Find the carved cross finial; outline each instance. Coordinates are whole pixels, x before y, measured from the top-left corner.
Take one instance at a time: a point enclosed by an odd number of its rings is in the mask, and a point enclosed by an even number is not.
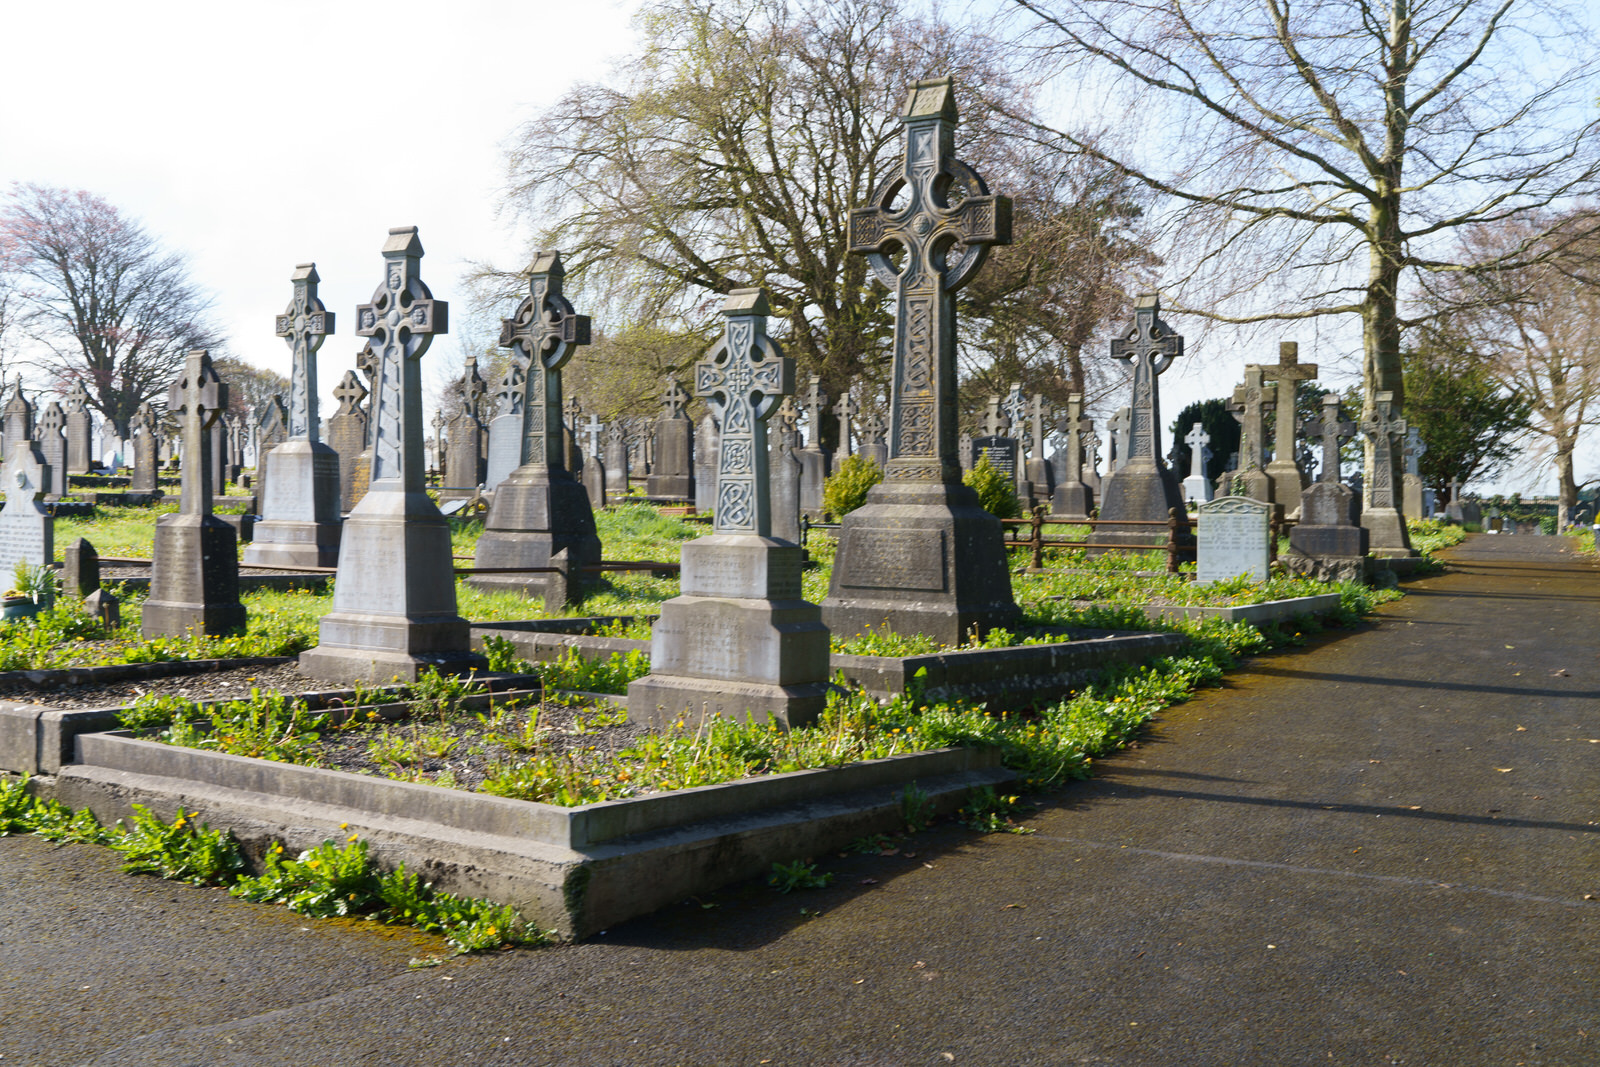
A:
[[[771,535],[766,421],[794,386],[794,364],[766,334],[766,318],[771,313],[762,289],[737,289],[729,294],[723,311],[727,320],[724,335],[695,366],[695,395],[706,399],[721,427],[714,525],[717,534]]]
[[[181,512],[187,515],[209,515],[212,508],[212,464],[206,461],[208,431],[228,404],[228,385],[221,381],[206,350],[198,349],[188,352],[184,373],[170,386],[168,397],[168,413],[179,417],[182,437]]]
[[[319,279],[314,262],[297,265],[291,277],[293,296],[284,313],[276,318],[276,335],[285,339],[292,353],[288,435],[291,439],[319,440],[316,354],[326,337],[334,332],[335,315],[327,311],[317,295]]]
[[[512,349],[521,358],[526,374],[524,385],[524,428],[521,463],[543,466],[554,472],[565,470],[564,442],[561,431],[563,408],[561,368],[569,361],[577,346],[590,344],[590,317],[576,313],[561,291],[565,273],[558,250],[538,253],[529,271],[529,294],[519,305],[514,316],[503,321],[499,345]]]
[[[347,370],[332,393],[339,404],[335,417],[360,413],[360,406],[367,396],[369,391],[361,382],[355,371]]]
[[[1111,341],[1110,357],[1130,364],[1133,382],[1129,447],[1123,465],[1130,463],[1156,465],[1158,452],[1156,436],[1159,431],[1159,399],[1157,379],[1184,350],[1184,337],[1172,331],[1160,317],[1160,302],[1157,294],[1148,292],[1139,295],[1135,302],[1133,323],[1121,336]]]
[[[686,406],[690,398],[676,378],[668,379],[667,388],[662,399],[663,417],[670,420],[686,418]]]

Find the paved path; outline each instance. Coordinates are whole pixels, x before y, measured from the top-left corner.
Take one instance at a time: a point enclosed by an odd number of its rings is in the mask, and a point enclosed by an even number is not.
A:
[[[434,943],[357,924],[319,923],[188,887],[120,875],[102,850],[0,839],[0,1067],[18,1064],[745,1064],[803,1065],[1080,1064],[1600,1064],[1600,864],[1600,567],[1564,553],[1560,538],[1478,536],[1457,552],[1452,573],[1419,581],[1368,630],[1319,638],[1308,650],[1260,658],[1221,689],[1167,713],[1142,745],[1102,765],[1102,776],[1064,791],[1031,820],[1036,835],[978,837],[947,829],[915,838],[915,856],[823,858],[839,878],[832,889],[781,896],[753,885],[617,928],[585,945],[405,969]]]

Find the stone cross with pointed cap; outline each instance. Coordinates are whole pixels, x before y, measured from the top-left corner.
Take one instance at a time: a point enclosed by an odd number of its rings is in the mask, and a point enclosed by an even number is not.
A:
[[[421,492],[423,487],[421,359],[435,336],[448,333],[448,304],[435,299],[419,275],[420,259],[424,253],[415,227],[392,228],[382,252],[386,262],[385,278],[369,303],[358,306],[358,336],[371,338],[376,366],[372,412],[373,456],[368,494],[378,491]]]
[[[820,451],[822,443],[822,419],[829,402],[829,395],[822,389],[820,375],[811,375],[808,380],[808,387],[804,402],[808,426],[808,435],[807,448],[814,451]]]
[[[565,449],[561,433],[563,402],[560,370],[575,352],[576,346],[590,343],[590,317],[577,314],[561,292],[565,272],[558,251],[539,252],[530,270],[530,292],[511,319],[504,320],[499,345],[513,349],[526,366],[524,403],[525,423],[521,461],[525,465],[545,466],[552,471],[565,470]]]
[[[1190,477],[1204,477],[1204,446],[1209,443],[1210,438],[1199,422],[1195,422],[1183,440],[1190,446],[1191,454]]]
[[[1239,450],[1241,471],[1261,470],[1263,462],[1265,413],[1274,409],[1277,403],[1267,395],[1263,381],[1264,370],[1260,365],[1248,364],[1245,369],[1244,382],[1236,387],[1232,395],[1232,410],[1241,424],[1241,438]]]
[[[766,334],[766,318],[771,313],[762,289],[737,289],[730,293],[723,309],[727,320],[724,336],[695,367],[695,394],[707,400],[721,427],[714,531],[718,534],[743,534],[766,537],[771,534],[766,421],[794,386],[794,364]]]
[[[1133,381],[1128,450],[1118,469],[1132,464],[1156,466],[1158,451],[1156,437],[1159,430],[1159,403],[1157,379],[1184,350],[1184,337],[1173,332],[1161,319],[1159,296],[1154,293],[1141,293],[1135,302],[1134,321],[1121,337],[1111,340],[1111,358],[1130,363]]]
[[[316,354],[327,336],[335,331],[335,315],[326,311],[317,294],[319,279],[314,262],[297,265],[291,277],[293,296],[284,313],[276,317],[276,335],[285,339],[292,353],[288,438],[319,441],[318,400]]]
[[[1093,421],[1083,416],[1083,397],[1080,392],[1068,395],[1065,414],[1056,425],[1056,430],[1066,436],[1066,462],[1065,483],[1070,484],[1082,481],[1084,446],[1094,433]]]
[[[993,246],[1011,243],[1011,201],[991,194],[980,175],[953,155],[954,130],[959,120],[950,77],[914,83],[901,116],[907,139],[902,168],[877,189],[869,206],[852,209],[849,219],[849,251],[866,255],[874,274],[897,296],[887,480],[960,482],[962,472],[957,461],[956,330],[955,293],[972,278]],[[895,251],[904,252],[898,270],[889,256]],[[894,204],[903,193],[907,201],[902,208]]]
[[[1393,476],[1395,443],[1409,430],[1405,419],[1395,416],[1393,409],[1393,392],[1382,391],[1375,394],[1372,417],[1363,421],[1360,426],[1361,431],[1373,442],[1373,462],[1372,477],[1366,489],[1371,507],[1392,509],[1396,507]]]
[[[1328,391],[1323,393],[1320,418],[1307,424],[1306,432],[1313,437],[1320,438],[1322,445],[1322,459],[1317,481],[1322,482],[1338,482],[1340,478],[1340,442],[1352,435],[1356,428],[1353,422],[1339,420],[1340,403],[1336,393]]]
[[[198,349],[188,352],[184,373],[169,388],[168,411],[180,417],[183,448],[183,461],[181,467],[181,513],[188,515],[211,515],[213,491],[211,463],[205,461],[208,431],[228,403],[228,386],[221,381],[206,350]]]

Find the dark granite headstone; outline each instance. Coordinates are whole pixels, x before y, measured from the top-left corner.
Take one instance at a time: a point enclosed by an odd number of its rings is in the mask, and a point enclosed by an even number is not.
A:
[[[991,467],[998,471],[1005,479],[1015,485],[1018,462],[1018,441],[1012,437],[984,436],[975,439],[974,445],[977,462],[987,458]]]
[[[61,571],[61,583],[64,594],[71,597],[80,598],[88,596],[101,586],[99,554],[87,539],[79,537],[63,548],[63,563]]]
[[[686,413],[685,406],[688,398],[676,380],[670,380],[663,401],[664,412],[655,423],[654,446],[654,460],[647,478],[647,493],[650,497],[690,503],[695,500],[694,425]]]

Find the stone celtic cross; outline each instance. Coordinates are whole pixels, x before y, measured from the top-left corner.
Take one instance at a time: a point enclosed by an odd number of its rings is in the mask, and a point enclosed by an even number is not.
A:
[[[313,262],[298,265],[291,277],[293,296],[284,313],[276,317],[276,335],[285,339],[292,352],[291,383],[289,409],[288,438],[318,442],[319,435],[316,354],[327,336],[335,331],[335,314],[327,312],[318,295],[319,278]]]
[[[1001,408],[1006,418],[1008,430],[1020,438],[1022,429],[1026,426],[1028,416],[1026,399],[1022,391],[1020,382],[1013,382],[1001,404]]]
[[[1413,426],[1409,426],[1401,452],[1405,465],[1405,473],[1414,476],[1419,476],[1419,460],[1428,450],[1427,445],[1422,441],[1419,428]]]
[[[588,454],[597,460],[601,459],[601,438],[603,426],[597,415],[591,413],[584,430],[584,434],[588,442]]]
[[[1244,382],[1236,387],[1232,395],[1232,408],[1236,418],[1241,422],[1240,471],[1260,470],[1263,463],[1265,413],[1276,408],[1275,401],[1268,397],[1263,382],[1263,367],[1250,363],[1245,369]]]
[[[804,403],[808,427],[808,448],[815,451],[821,449],[822,441],[822,419],[830,398],[822,388],[820,376],[811,374],[808,381],[808,389],[804,399]]]
[[[361,383],[355,371],[347,370],[332,393],[339,404],[335,416],[360,414],[362,403],[368,395],[368,390]]]
[[[217,375],[207,350],[190,350],[186,358],[185,371],[169,388],[168,411],[180,417],[183,448],[183,461],[181,467],[181,513],[188,515],[206,515],[212,512],[212,464],[205,461],[206,434],[228,403],[228,387]]]
[[[1093,421],[1083,416],[1083,397],[1080,392],[1068,395],[1065,415],[1056,425],[1056,430],[1066,436],[1066,451],[1067,461],[1065,481],[1070,484],[1082,481],[1084,445],[1095,436]]]
[[[1307,434],[1322,439],[1322,459],[1317,481],[1339,482],[1340,462],[1340,442],[1352,435],[1356,428],[1353,422],[1339,420],[1340,403],[1337,394],[1330,391],[1323,393],[1320,419],[1312,421],[1305,427]]]
[[[38,419],[37,428],[42,434],[52,434],[61,432],[65,426],[66,419],[65,412],[58,403],[52,402]]]
[[[956,329],[955,293],[972,278],[993,246],[1011,243],[1011,201],[1004,196],[992,196],[979,173],[953,156],[954,130],[959,120],[950,77],[914,83],[901,118],[907,134],[902,169],[877,189],[870,206],[852,209],[848,224],[850,252],[866,255],[873,273],[897,296],[887,480],[960,482],[962,472],[957,460]],[[904,252],[897,270],[889,255]],[[907,201],[902,208],[892,207],[903,193]]]
[[[847,455],[851,452],[850,448],[852,433],[855,429],[856,417],[861,412],[847,389],[841,396],[833,411],[839,421],[839,443],[838,452],[842,455]]]
[[[563,408],[561,370],[579,346],[590,343],[590,318],[576,313],[561,291],[565,272],[558,251],[548,251],[538,253],[530,271],[530,293],[519,306],[513,318],[503,321],[499,345],[511,348],[525,367],[523,411],[525,416],[521,462],[560,471],[565,465],[564,443],[561,432]]]
[[[1276,410],[1280,416],[1276,419],[1274,442],[1274,462],[1293,465],[1294,461],[1296,390],[1298,381],[1315,379],[1318,373],[1318,365],[1298,363],[1298,342],[1280,342],[1279,364],[1262,366],[1263,381],[1276,384]]]
[[[89,393],[82,380],[77,380],[67,395],[67,413],[77,413],[87,411],[91,398]]]
[[[1155,465],[1157,455],[1156,435],[1159,429],[1159,403],[1157,379],[1184,350],[1184,337],[1173,332],[1160,318],[1159,297],[1153,293],[1143,293],[1136,299],[1133,324],[1122,336],[1111,341],[1110,358],[1130,363],[1133,378],[1132,413],[1127,453],[1121,460],[1118,468],[1134,463]]]
[[[1028,415],[1030,430],[1031,455],[1037,459],[1044,458],[1044,443],[1047,414],[1045,398],[1042,394],[1035,394],[1029,404]]]
[[[436,462],[441,468],[444,463],[444,429],[448,422],[441,411],[437,409],[435,415],[430,424],[434,430],[434,445]]]
[[[662,404],[664,409],[663,416],[668,419],[681,419],[686,417],[686,405],[690,398],[676,379],[668,379],[667,389],[662,398]]]
[[[1190,477],[1204,477],[1204,459],[1203,448],[1209,443],[1210,437],[1203,429],[1201,423],[1195,422],[1192,426],[1191,431],[1184,437],[1184,442],[1190,446],[1191,452]]]
[[[766,422],[786,394],[794,389],[794,364],[766,334],[766,320],[771,311],[761,289],[738,289],[729,294],[723,310],[727,320],[724,336],[695,367],[695,395],[706,398],[721,426],[714,528],[716,534],[743,534],[768,538],[771,532]]]
[[[373,383],[372,428],[373,455],[368,491],[422,492],[423,485],[423,437],[420,359],[436,336],[448,332],[448,304],[435,299],[418,274],[423,252],[415,227],[392,228],[381,253],[386,261],[385,280],[375,291],[371,302],[357,307],[359,336],[370,338],[376,367]]]
[[[499,402],[497,414],[514,416],[522,413],[524,409],[526,376],[520,362],[513,358],[497,385],[495,396]]]
[[[1129,443],[1133,421],[1130,408],[1124,407],[1119,409],[1107,420],[1108,440],[1108,468],[1114,472],[1128,464],[1130,448]]]
[[[1405,420],[1393,414],[1393,392],[1382,391],[1375,394],[1372,417],[1362,421],[1360,430],[1373,442],[1373,469],[1368,491],[1370,505],[1374,508],[1395,508],[1393,473],[1396,441],[1407,433],[1408,427]]]
[[[1010,428],[1010,419],[1004,414],[1002,397],[991,395],[988,399],[983,424],[983,429],[986,436],[995,437],[1002,437],[1008,435]]]

